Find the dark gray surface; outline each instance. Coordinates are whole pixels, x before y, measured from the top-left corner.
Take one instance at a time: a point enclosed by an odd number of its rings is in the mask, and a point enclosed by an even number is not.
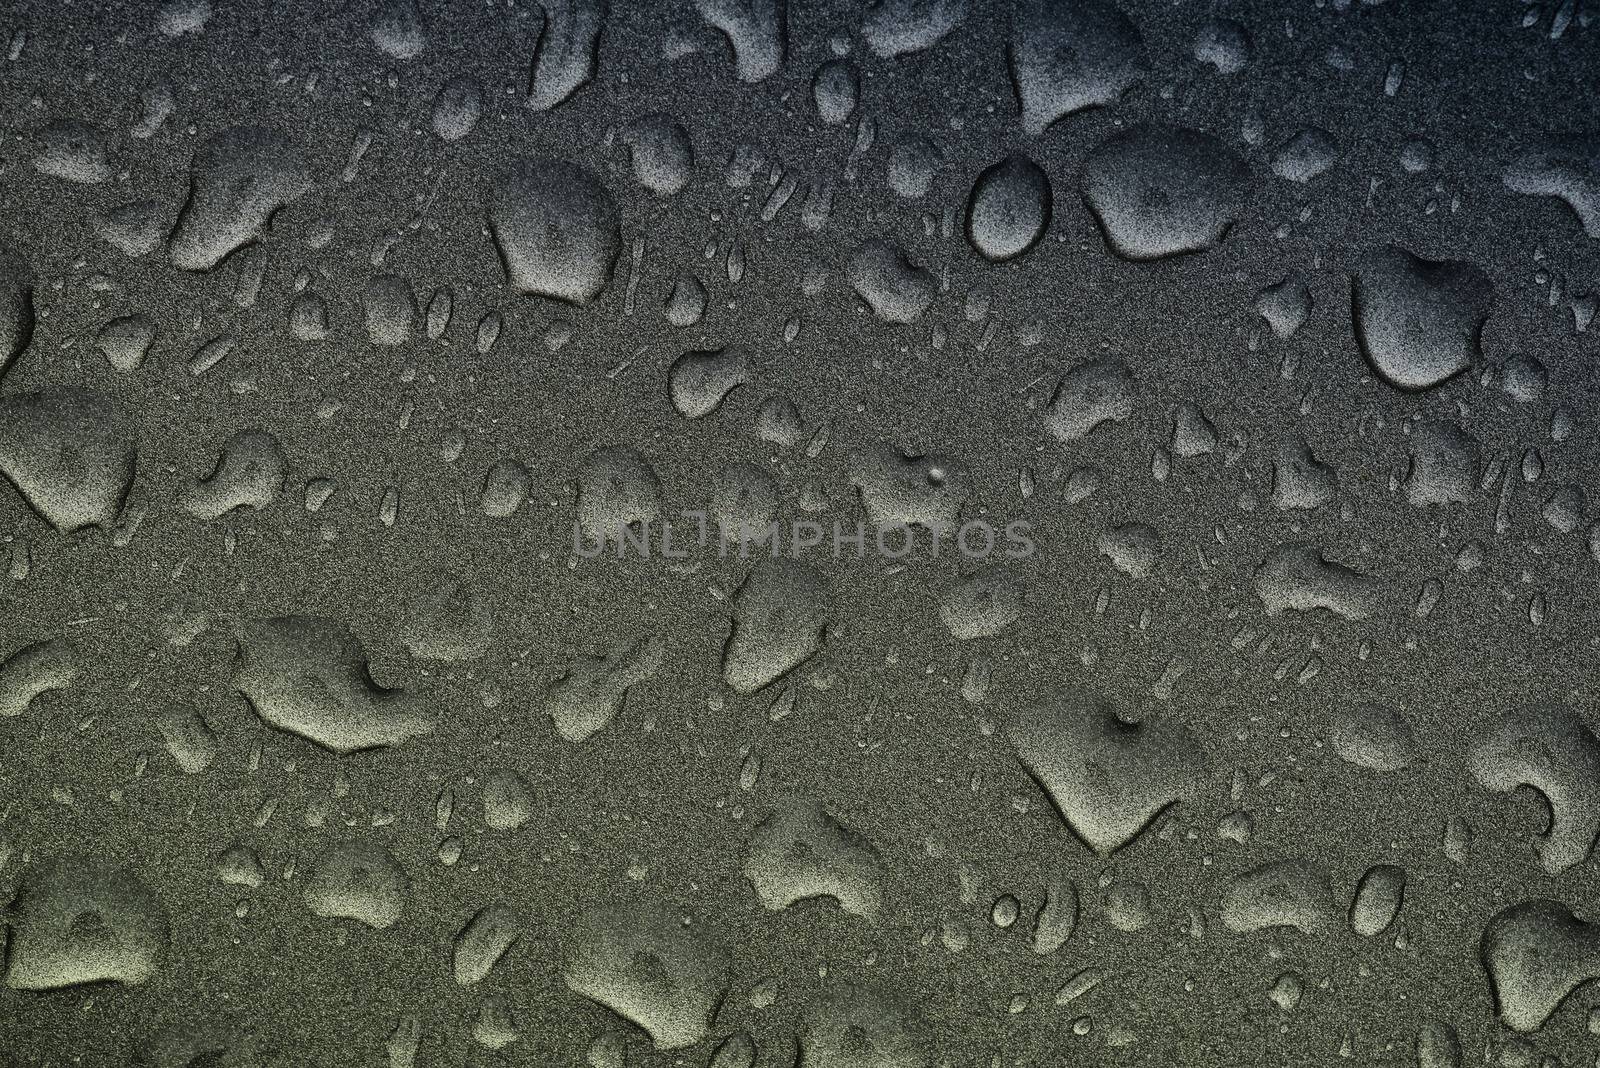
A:
[[[1600,902],[1593,846],[1600,805],[1594,662],[1600,535],[1570,488],[1599,499],[1592,300],[1599,258],[1574,209],[1600,210],[1599,37],[1584,3],[1164,4],[1058,5],[1029,20],[996,3],[794,4],[776,72],[749,82],[694,3],[611,5],[593,78],[545,111],[528,106],[541,7],[418,3],[419,51],[395,57],[394,7],[224,4],[13,4],[0,11],[0,240],[32,274],[33,335],[0,382],[0,526],[13,566],[0,595],[0,656],[60,638],[1,670],[0,900],[11,900],[0,1048],[16,1065],[706,1064],[836,1066],[1043,1064],[1590,1064],[1599,1052]],[[579,559],[572,550],[587,457],[607,446],[636,450],[659,477],[662,512],[705,508],[736,464],[770,473],[781,519],[853,524],[883,509],[1032,525],[1039,552],[982,575],[1021,584],[1016,619],[980,636],[959,555],[829,560],[779,574],[736,559]],[[581,307],[513,290],[495,243],[542,205],[497,219],[493,190],[529,160],[582,166],[616,206],[619,253],[600,296]],[[965,237],[973,180],[1014,152],[1034,160],[1053,188],[1048,231],[1020,257],[989,264]],[[216,167],[284,202],[259,238],[209,270],[178,217],[242,226],[236,203],[206,209],[204,143],[242,125],[278,133],[224,141]],[[1014,31],[1033,55],[1063,26],[1095,77],[1045,81],[1109,100],[1028,133],[1006,57]],[[904,325],[878,317],[852,287],[852,258],[871,239],[909,254],[926,307]],[[421,308],[447,287],[454,307],[443,335],[375,345],[362,309],[375,275],[403,278]],[[684,352],[743,347],[742,384],[699,419],[675,408],[668,370]],[[1074,369],[1101,359],[1127,369],[1132,414],[1071,439]],[[460,984],[452,960],[469,919],[501,902],[522,933],[479,982]],[[812,78],[842,54],[857,69],[861,103],[841,125],[820,121]],[[1232,220],[1198,252],[1136,263],[1107,246],[1118,217],[1157,245]],[[433,129],[440,87],[464,76],[482,87],[482,119],[456,141]],[[930,48],[885,58],[868,44],[919,11],[961,16]],[[157,331],[142,365],[120,370],[95,343],[106,323],[135,314]],[[1212,17],[1236,19],[1252,40],[1244,67],[1228,75],[1194,55]],[[101,238],[105,212],[149,200],[153,249],[134,256]],[[526,778],[525,824],[490,828],[484,799],[499,768]],[[1310,294],[1304,325],[1280,337],[1257,297],[1290,277]],[[1351,906],[1364,872],[1402,868],[1404,899],[1391,923],[1379,897]],[[775,396],[794,403],[804,427],[789,446],[758,435],[758,411]],[[1175,454],[1183,405],[1200,407],[1219,439],[1209,454]],[[704,317],[680,329],[664,308],[680,274],[704,284]],[[549,713],[606,706],[626,686],[620,712],[578,742]],[[290,310],[302,288],[327,303],[328,338],[297,338]],[[196,493],[232,438],[258,469]],[[692,179],[675,194],[668,126],[681,123],[693,147]],[[137,138],[145,95],[164,85],[174,106],[154,135]],[[356,918],[325,916],[353,862],[381,889],[343,895]],[[222,881],[235,845],[260,858],[260,887]],[[1312,127],[1332,136],[1332,166],[1306,181],[1307,138]],[[95,127],[105,165],[60,142],[70,120]],[[1034,947],[1072,898],[1077,924],[1052,953]],[[132,490],[120,494],[105,449],[137,451]],[[471,606],[456,624],[425,606],[459,585]],[[312,726],[272,689],[303,673]],[[940,162],[926,193],[913,192],[917,138]],[[484,1015],[510,1014],[518,1039],[491,1052]],[[1386,246],[1471,268],[1419,274]],[[805,225],[807,192],[832,187],[825,224]],[[203,375],[190,360],[224,335],[237,343]],[[1087,966],[1105,979],[1074,1000],[1056,993]],[[564,179],[542,207],[559,218],[582,183]],[[560,3],[545,44],[588,16]],[[1432,146],[1424,172],[1401,166],[1412,138]],[[1566,170],[1531,156],[1570,136]],[[253,303],[235,299],[253,264],[265,271]],[[625,1004],[615,992],[631,968],[647,988]],[[504,325],[486,353],[475,342],[488,313]],[[1315,550],[1360,574],[1317,575]],[[1021,914],[1008,928],[990,919],[1005,894]],[[801,619],[777,635],[751,609]],[[938,459],[901,469],[880,448]],[[1165,205],[1140,191],[1175,175]],[[23,300],[0,323],[19,340]],[[537,86],[560,96],[559,64]]]

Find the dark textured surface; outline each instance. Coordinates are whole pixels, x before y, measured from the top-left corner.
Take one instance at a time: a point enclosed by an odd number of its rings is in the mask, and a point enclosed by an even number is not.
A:
[[[1594,710],[1600,544],[1594,312],[1600,230],[1600,13],[1585,3],[979,3],[696,3],[406,4],[58,4],[0,7],[0,533],[11,556],[0,616],[0,891],[7,908],[0,1055],[19,1065],[695,1064],[873,1068],[1010,1064],[1593,1064],[1600,1055],[1600,722]],[[923,545],[901,560],[819,548],[786,566],[693,547],[687,560],[575,553],[574,526],[708,509],[728,523],[1028,522],[1036,553],[982,562]],[[1013,154],[1031,160],[1050,185],[1044,236],[1027,167],[981,206],[973,182]],[[1022,99],[1103,102],[1028,132]],[[1014,216],[1019,233],[987,248],[974,231]],[[603,25],[591,78],[583,29]]]

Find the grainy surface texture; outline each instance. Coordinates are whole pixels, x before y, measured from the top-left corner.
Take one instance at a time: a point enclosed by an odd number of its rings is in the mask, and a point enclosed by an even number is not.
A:
[[[354,0],[350,3],[7,1],[0,24],[0,1066],[897,1068],[1584,1065],[1600,1063],[1599,644],[1600,7],[1593,1],[794,0]]]

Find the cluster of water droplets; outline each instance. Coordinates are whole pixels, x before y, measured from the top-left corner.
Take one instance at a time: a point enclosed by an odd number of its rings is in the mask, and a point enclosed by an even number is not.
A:
[[[0,1063],[213,1064],[680,1064],[878,1068],[1007,1063],[1600,1063],[1600,751],[1591,674],[1600,573],[1592,409],[1600,147],[1540,122],[1597,58],[1582,4],[1502,4],[1483,15],[1351,1],[1228,14],[1099,0],[898,0],[792,8],[781,0],[453,5],[384,0],[324,15],[167,0],[118,25],[27,4],[9,26],[0,117],[16,149],[0,169],[0,527],[10,564],[0,651],[0,897],[5,906]],[[1028,530],[1031,553],[974,555],[951,532]],[[904,552],[871,551],[885,527],[909,538]],[[1476,47],[1511,54],[1471,79]]]

